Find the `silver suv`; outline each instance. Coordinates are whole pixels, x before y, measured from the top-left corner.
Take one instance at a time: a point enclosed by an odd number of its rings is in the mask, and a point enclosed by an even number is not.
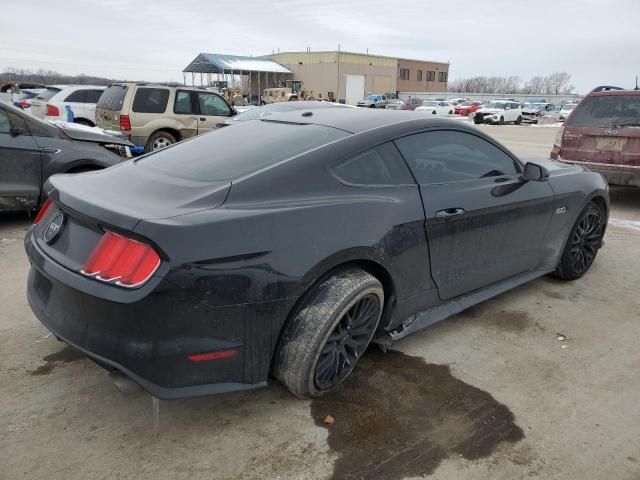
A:
[[[98,101],[96,111],[96,125],[108,131],[116,131],[137,146],[144,146],[147,152],[160,149],[182,140],[214,130],[220,126],[224,126],[224,121],[236,114],[235,109],[219,94],[204,88],[177,86],[156,85],[141,83],[119,83],[110,85],[103,93]]]

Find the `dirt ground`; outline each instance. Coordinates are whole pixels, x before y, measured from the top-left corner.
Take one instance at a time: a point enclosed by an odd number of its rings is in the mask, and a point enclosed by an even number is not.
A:
[[[149,395],[121,396],[102,369],[52,339],[31,313],[24,294],[28,264],[21,241],[30,222],[24,215],[0,216],[0,479],[308,479],[341,478],[524,479],[640,479],[640,274],[640,190],[617,188],[612,189],[613,209],[605,245],[590,272],[582,279],[568,284],[549,278],[541,278],[394,344],[392,353],[369,350],[346,385],[334,394],[316,401],[298,401],[276,383],[259,391],[161,403],[156,435]],[[548,155],[557,130],[553,127],[483,127],[521,155]]]

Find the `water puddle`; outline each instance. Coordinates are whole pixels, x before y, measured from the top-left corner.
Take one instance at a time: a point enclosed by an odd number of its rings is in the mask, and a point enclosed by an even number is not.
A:
[[[311,411],[315,424],[328,429],[328,444],[339,456],[334,466],[333,479],[400,479],[411,476],[422,476],[432,474],[443,460],[453,455],[472,460],[489,456],[503,442],[517,442],[525,437],[521,428],[515,424],[512,412],[489,394],[454,377],[446,365],[427,364],[420,358],[393,351],[384,354],[373,347],[363,357],[345,384],[329,395],[312,401]],[[324,424],[328,414],[335,420],[331,425]]]

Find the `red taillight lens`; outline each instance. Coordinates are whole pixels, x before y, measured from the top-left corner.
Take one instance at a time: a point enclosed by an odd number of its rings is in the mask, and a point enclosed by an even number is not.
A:
[[[120,129],[123,131],[130,131],[131,129],[131,125],[130,120],[128,115],[120,115],[119,121]]]
[[[46,106],[46,115],[49,116],[59,116],[59,110],[56,106],[48,104]]]
[[[160,265],[160,258],[153,248],[145,244],[111,232],[106,232],[101,239],[83,266],[82,273],[104,282],[110,282],[122,287],[132,288],[142,285],[150,278]]]
[[[45,215],[52,204],[53,203],[51,199],[47,199],[43,204],[34,221],[34,225],[38,224],[42,219]]]

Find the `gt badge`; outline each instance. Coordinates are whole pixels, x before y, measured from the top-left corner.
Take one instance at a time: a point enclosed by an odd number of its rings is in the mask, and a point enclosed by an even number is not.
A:
[[[61,232],[64,221],[64,214],[60,213],[55,216],[47,226],[43,234],[43,238],[46,243],[50,244],[54,242]]]

